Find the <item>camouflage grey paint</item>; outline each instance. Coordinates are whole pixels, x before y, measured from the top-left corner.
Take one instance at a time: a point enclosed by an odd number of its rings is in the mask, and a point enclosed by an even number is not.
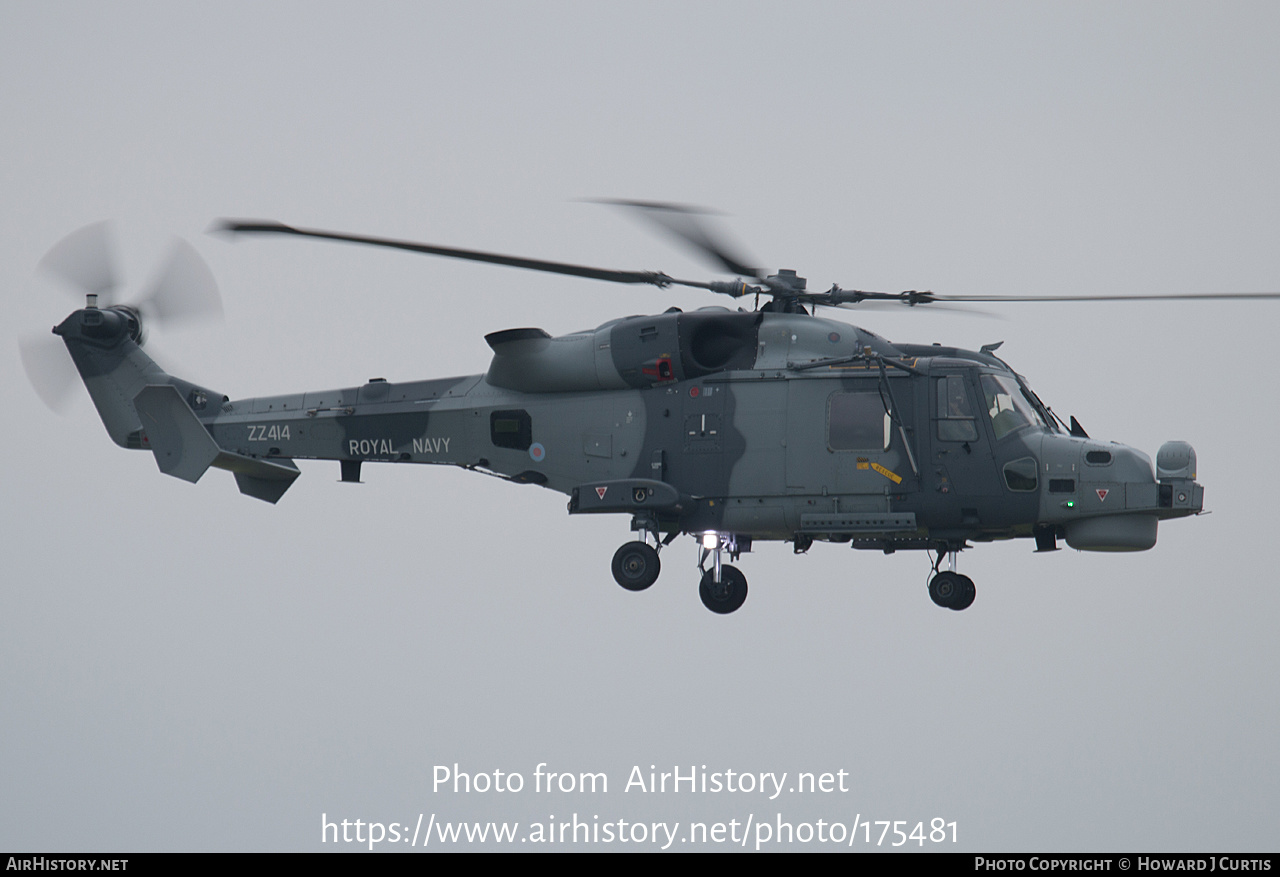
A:
[[[970,542],[1035,536],[1043,548],[1064,537],[1075,548],[1136,551],[1154,544],[1157,520],[1198,513],[1203,501],[1191,447],[1173,442],[1164,449],[1159,480],[1145,454],[1033,424],[998,437],[983,403],[983,375],[1015,377],[995,356],[950,348],[897,345],[848,324],[795,314],[708,309],[624,318],[590,331],[553,338],[540,329],[514,329],[487,336],[495,354],[488,374],[394,384],[379,380],[344,389],[234,400],[166,374],[138,347],[136,315],[123,308],[85,308],[58,326],[113,440],[122,446],[151,449],[162,471],[194,482],[209,465],[233,471],[242,492],[274,503],[297,475],[294,459],[454,465],[569,494],[571,511],[631,513],[663,533],[715,531],[750,539],[850,542],[857,549],[958,549]],[[895,408],[896,420],[885,415],[885,438],[850,447],[832,439],[833,405],[848,394]],[[939,424],[939,381],[955,377],[972,399],[974,431],[960,438]],[[505,419],[528,426],[527,440],[499,442],[493,430]]]

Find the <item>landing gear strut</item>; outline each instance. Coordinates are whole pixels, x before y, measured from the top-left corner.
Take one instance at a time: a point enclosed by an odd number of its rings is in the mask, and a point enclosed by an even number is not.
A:
[[[934,575],[928,585],[930,597],[938,606],[958,611],[968,608],[974,601],[976,594],[976,588],[971,578],[957,573],[955,569],[957,550],[939,549],[937,559],[934,564]],[[949,556],[950,570],[938,571],[944,556]]]

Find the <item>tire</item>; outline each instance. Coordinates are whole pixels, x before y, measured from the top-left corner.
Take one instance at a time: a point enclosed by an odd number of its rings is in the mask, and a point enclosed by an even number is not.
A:
[[[963,590],[961,578],[958,574],[948,571],[943,571],[935,575],[929,583],[928,588],[930,597],[936,605],[945,608],[955,608],[955,604],[960,597]]]
[[[619,585],[630,591],[642,591],[654,584],[660,573],[660,563],[657,551],[646,543],[637,541],[624,544],[616,551],[612,561],[612,573]]]
[[[698,590],[703,603],[709,610],[718,614],[728,614],[734,612],[743,605],[747,595],[747,578],[735,567],[730,565],[721,565],[721,582],[717,584],[714,580],[714,570],[709,570],[704,573]]]

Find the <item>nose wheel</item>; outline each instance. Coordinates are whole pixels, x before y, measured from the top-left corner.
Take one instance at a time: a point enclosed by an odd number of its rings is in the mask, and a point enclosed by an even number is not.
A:
[[[957,611],[966,609],[973,603],[976,595],[976,588],[972,579],[955,571],[957,551],[939,547],[934,567],[934,575],[928,585],[930,597],[936,605]],[[949,558],[949,570],[938,571],[945,556]]]
[[[976,594],[976,587],[970,577],[949,571],[943,571],[934,576],[929,583],[929,593],[932,600],[939,606],[958,611],[968,608],[974,601]]]

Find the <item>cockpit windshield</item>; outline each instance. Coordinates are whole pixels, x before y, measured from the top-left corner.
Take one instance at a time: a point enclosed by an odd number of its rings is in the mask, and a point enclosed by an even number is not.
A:
[[[1053,432],[1068,432],[1067,427],[1029,385],[1025,378],[1019,375],[1018,380],[1024,392],[1024,397],[1030,401],[1035,409],[1040,415],[1040,421],[1046,424],[1047,429]]]
[[[1026,397],[1018,383],[1011,377],[993,374],[985,374],[980,377],[988,411],[997,440],[1023,427],[1034,425],[1047,429],[1048,425]]]

